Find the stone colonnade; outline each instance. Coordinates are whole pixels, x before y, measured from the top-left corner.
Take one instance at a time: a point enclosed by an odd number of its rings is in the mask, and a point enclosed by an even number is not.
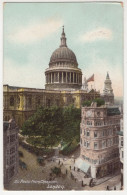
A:
[[[52,72],[46,73],[46,84],[55,83],[73,83],[78,84],[76,83],[81,84],[82,84],[82,75],[81,73],[71,72],[67,72],[63,71],[65,72]]]

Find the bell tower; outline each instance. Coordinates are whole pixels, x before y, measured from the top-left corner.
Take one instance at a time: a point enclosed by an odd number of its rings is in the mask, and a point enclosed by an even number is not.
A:
[[[105,104],[112,105],[114,104],[114,95],[112,87],[112,83],[109,76],[109,75],[108,71],[107,74],[106,79],[104,83],[104,87],[102,97],[105,101]]]

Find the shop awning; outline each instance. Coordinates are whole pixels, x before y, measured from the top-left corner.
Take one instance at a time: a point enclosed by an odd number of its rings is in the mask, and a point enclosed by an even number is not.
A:
[[[84,159],[78,158],[75,162],[75,167],[79,168],[81,170],[86,173],[87,173],[90,167],[90,164],[83,160]]]

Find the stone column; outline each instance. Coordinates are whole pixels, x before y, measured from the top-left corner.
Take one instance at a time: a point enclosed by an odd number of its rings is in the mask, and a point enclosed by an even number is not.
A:
[[[47,84],[48,82],[48,73],[47,75]]]
[[[70,84],[71,82],[71,71],[70,73]]]
[[[49,83],[51,83],[51,73],[49,73]]]
[[[79,73],[78,75],[78,84],[79,82]]]
[[[73,84],[74,82],[74,71],[73,73]]]
[[[59,77],[59,71],[58,74],[58,81],[60,84]]]
[[[51,84],[52,82],[52,72],[51,74]]]
[[[82,78],[80,73],[80,85],[82,82]]]
[[[62,84],[63,82],[63,71],[62,73]]]
[[[66,73],[66,84],[67,82],[67,71]]]
[[[54,71],[54,84],[56,81],[56,73]]]
[[[45,75],[45,81],[47,85],[47,75]]]

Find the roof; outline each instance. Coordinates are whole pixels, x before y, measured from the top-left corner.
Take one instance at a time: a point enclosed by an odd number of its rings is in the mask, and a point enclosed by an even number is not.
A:
[[[121,114],[119,108],[117,107],[113,107],[115,108],[107,108],[107,116],[120,115]]]
[[[117,135],[123,136],[123,131],[117,131]]]

